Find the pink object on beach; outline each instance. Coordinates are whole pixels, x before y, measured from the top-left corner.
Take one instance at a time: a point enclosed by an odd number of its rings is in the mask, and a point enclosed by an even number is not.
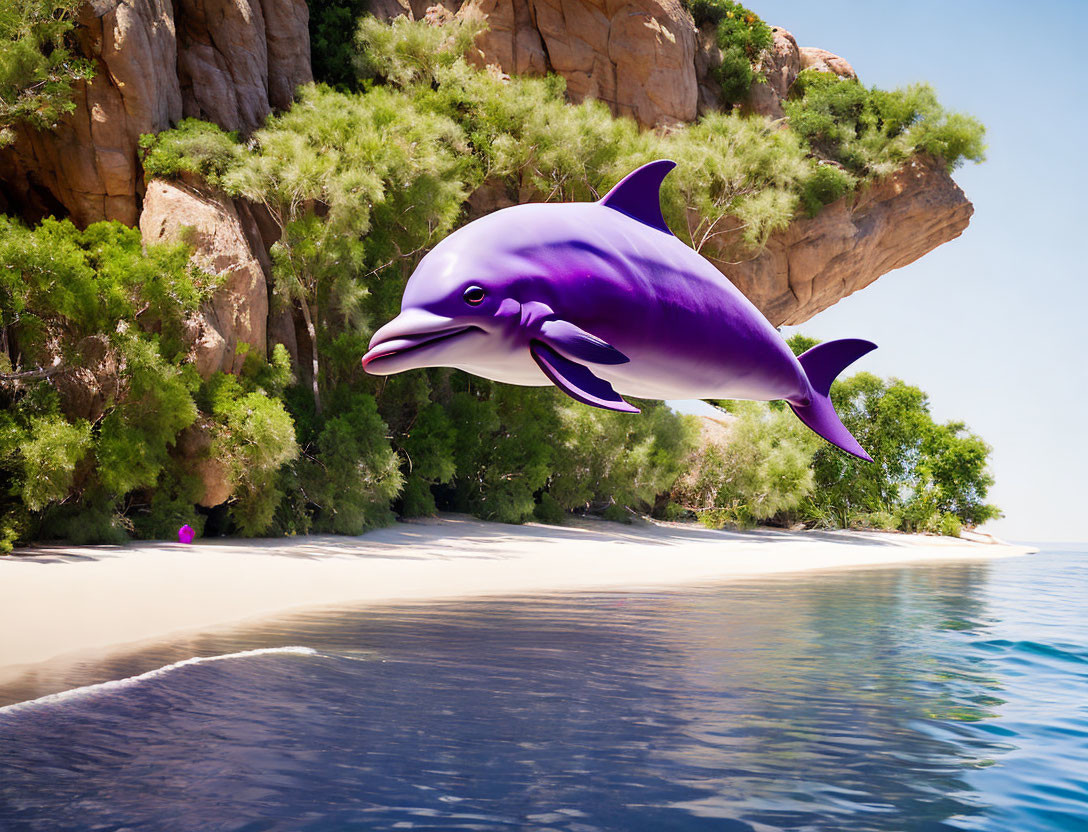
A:
[[[190,544],[195,537],[195,532],[193,528],[187,524],[179,528],[178,535],[179,542],[186,544]]]

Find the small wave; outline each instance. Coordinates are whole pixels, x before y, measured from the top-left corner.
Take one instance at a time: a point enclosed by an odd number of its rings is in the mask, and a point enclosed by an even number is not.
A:
[[[284,646],[280,647],[254,649],[221,655],[202,657],[194,657],[169,664],[159,668],[126,678],[88,685],[46,695],[36,699],[11,704],[0,708],[0,716],[36,706],[47,705],[128,687],[152,679],[160,677],[180,668],[193,665],[225,660],[275,654],[318,655],[318,651],[304,646]]]
[[[991,639],[982,641],[976,641],[975,644],[978,648],[990,651],[1006,651],[1012,653],[1024,653],[1079,663],[1088,663],[1088,656],[1080,652],[1078,646],[1064,643],[1058,644],[1051,644],[1028,640],[1013,641],[1006,639]]]

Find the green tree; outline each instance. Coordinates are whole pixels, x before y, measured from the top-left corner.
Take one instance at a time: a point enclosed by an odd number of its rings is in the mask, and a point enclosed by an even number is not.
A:
[[[521,523],[533,516],[536,502],[535,495],[544,488],[556,457],[555,439],[560,430],[555,391],[545,388],[527,388],[483,382],[464,377],[456,380],[466,388],[454,394],[450,403],[450,416],[456,430],[454,456],[456,464],[455,495],[451,507],[470,512],[480,517],[501,522]]]
[[[402,513],[406,516],[431,515],[437,510],[431,486],[450,484],[456,473],[454,446],[457,433],[453,422],[444,406],[436,402],[428,402],[417,409],[399,444],[406,463],[407,470]]]
[[[275,511],[284,495],[276,486],[276,474],[283,465],[295,459],[299,453],[293,420],[278,396],[289,373],[289,358],[284,347],[277,344],[267,373],[248,371],[240,377],[220,372],[214,374],[202,387],[200,395],[202,409],[207,415],[212,434],[211,455],[227,467],[233,492],[230,504],[230,513],[240,532],[248,536],[263,534],[272,527]]]
[[[796,333],[786,339],[788,345],[795,356],[799,356],[813,347],[822,342],[818,339],[813,338],[800,333]]]
[[[961,423],[935,424],[924,391],[898,380],[885,381],[866,372],[833,384],[832,397],[842,421],[875,460],[867,464],[824,444],[815,454],[814,466],[817,488],[808,502],[810,515],[817,521],[845,527],[863,523],[920,531],[936,531],[944,515],[956,516],[963,524],[974,525],[999,515],[997,508],[983,502],[993,481],[987,470],[989,448]]]
[[[369,527],[386,523],[391,519],[389,503],[399,492],[403,482],[398,458],[386,439],[386,427],[379,414],[373,397],[365,394],[345,394],[336,409],[339,413],[325,421],[314,443],[316,454],[299,472],[304,491],[316,506],[314,526],[317,530],[345,534],[359,534]]]
[[[281,237],[271,250],[277,291],[299,304],[309,341],[311,386],[316,412],[321,414],[321,347],[317,331],[329,323],[358,328],[362,321],[362,302],[370,290],[366,279],[404,258],[412,257],[451,229],[466,193],[460,177],[462,140],[455,124],[440,116],[421,111],[391,91],[377,88],[362,96],[350,96],[320,87],[308,87],[291,110],[272,119],[251,138],[256,148],[222,178],[227,189],[265,206],[280,229]]]
[[[669,492],[680,473],[686,457],[694,448],[697,431],[696,419],[675,413],[662,402],[637,401],[642,413],[637,416],[592,408],[574,402],[561,404],[558,411],[562,426],[552,473],[547,488],[548,494],[564,508],[573,511],[615,505],[649,512],[658,496]]]
[[[729,416],[723,415],[723,426],[714,438],[705,438],[701,445],[688,459],[684,474],[677,483],[674,498],[684,507],[695,512],[705,524],[717,528],[727,525],[745,527],[794,513],[814,490],[815,480],[811,465],[813,455],[820,440],[801,424],[792,413],[757,402],[729,402]]]
[[[43,130],[54,127],[62,115],[76,109],[70,93],[73,83],[93,77],[93,63],[72,53],[71,37],[74,11],[80,4],[79,0],[18,0],[0,5],[0,147],[15,141],[13,126],[22,122]]]

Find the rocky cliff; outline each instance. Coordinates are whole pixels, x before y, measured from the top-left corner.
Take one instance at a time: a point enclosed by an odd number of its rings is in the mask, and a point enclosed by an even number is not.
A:
[[[153,180],[148,184],[140,220],[141,236],[146,243],[186,242],[194,249],[193,264],[203,271],[216,276],[219,281],[217,290],[199,312],[188,320],[186,338],[190,345],[189,359],[204,379],[217,371],[239,373],[249,348],[265,356],[269,301],[265,272],[269,266],[258,258],[264,251],[259,233],[246,205],[188,184]]]
[[[703,251],[776,326],[800,324],[843,298],[863,288],[890,271],[906,266],[940,245],[960,235],[967,228],[974,208],[940,163],[918,156],[892,175],[866,189],[825,207],[816,217],[796,219],[786,230],[774,234],[756,258],[737,263],[716,260],[714,252]]]
[[[0,151],[0,209],[32,220],[49,213],[67,214],[79,225],[106,218],[140,226],[147,240],[175,239],[182,225],[197,226],[195,258],[206,268],[226,276],[219,293],[192,328],[194,357],[202,373],[237,368],[236,344],[244,341],[264,350],[268,331],[291,334],[290,321],[268,324],[267,245],[244,203],[162,182],[144,186],[137,145],[139,134],[162,130],[191,115],[243,133],[256,128],[270,111],[289,106],[296,86],[311,81],[306,3],[297,0],[92,0],[79,10],[77,33],[81,50],[97,63],[94,80],[76,86],[76,110],[51,133],[22,128],[14,145]],[[721,105],[710,73],[721,60],[712,30],[699,30],[679,0],[476,0],[428,7],[426,0],[375,0],[375,13],[426,18],[439,25],[455,16],[486,19],[489,28],[477,39],[474,61],[510,73],[558,72],[566,78],[570,99],[598,98],[650,128],[667,129]],[[704,251],[776,324],[796,324],[963,232],[973,207],[941,166],[921,157],[883,181],[777,233],[755,259],[732,263],[722,252]],[[854,78],[848,62],[824,50],[801,47],[787,30],[775,28],[773,46],[760,56],[758,68],[768,82],[753,85],[745,110],[781,118],[781,104],[798,72],[806,67]]]

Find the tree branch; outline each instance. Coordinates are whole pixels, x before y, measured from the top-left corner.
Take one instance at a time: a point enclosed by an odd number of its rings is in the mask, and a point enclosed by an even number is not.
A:
[[[57,375],[66,371],[66,367],[58,363],[54,367],[46,369],[40,368],[35,370],[12,373],[0,373],[0,382],[25,381],[38,380],[48,378]]]

